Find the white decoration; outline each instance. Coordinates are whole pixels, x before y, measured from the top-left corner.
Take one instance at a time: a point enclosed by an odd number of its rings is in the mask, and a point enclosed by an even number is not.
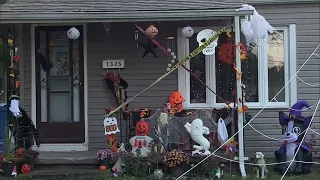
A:
[[[250,43],[254,45],[257,43],[258,39],[263,39],[267,37],[268,35],[268,33],[272,33],[276,30],[266,21],[266,19],[257,12],[253,6],[246,4],[245,4],[240,8],[237,10],[253,10],[253,15],[250,16],[250,21],[246,20],[243,20],[241,23],[241,30],[245,37],[248,45]]]
[[[172,50],[169,48],[168,47],[167,52],[171,53]]]
[[[211,153],[209,150],[210,146],[210,142],[202,135],[204,134],[209,135],[210,132],[208,127],[203,126],[203,122],[202,120],[197,118],[198,119],[194,119],[191,124],[188,122],[183,126],[187,129],[186,130],[190,135],[192,140],[198,144],[200,145],[193,145],[194,151],[192,151],[192,156],[196,154],[203,155],[210,155]],[[203,149],[205,152],[202,153]]]
[[[226,126],[224,121],[221,117],[218,121],[217,133],[219,142],[222,144],[224,144],[228,139],[228,134]]]
[[[79,38],[80,37],[80,33],[79,30],[74,27],[70,28],[67,32],[67,35],[69,39],[75,40]]]
[[[152,145],[150,144],[154,141],[153,140],[151,137],[147,136],[135,136],[131,138],[130,137],[129,143],[131,144],[132,148],[131,154],[132,153],[134,157],[146,157],[150,154]],[[140,153],[137,152],[140,151]]]
[[[172,64],[175,63],[175,59],[172,59],[171,62]]]
[[[197,42],[199,43],[199,47],[204,44],[207,40],[216,34],[216,32],[210,29],[205,29],[201,31],[197,34]],[[215,52],[215,48],[217,45],[217,39],[215,40],[208,46],[202,51],[204,55],[213,55]]]
[[[182,31],[182,35],[187,38],[189,38],[193,36],[194,32],[193,28],[189,27],[191,26],[187,26],[183,28]]]
[[[172,64],[169,63],[168,66],[168,68],[172,67]]]
[[[175,56],[175,53],[173,52],[170,53],[171,56]]]
[[[174,59],[175,61],[177,58],[175,55],[171,57]]]
[[[171,69],[169,67],[165,70],[167,71],[170,71]]]
[[[104,120],[105,135],[117,134],[115,133],[119,132],[120,132],[120,131],[117,124],[117,119],[114,117],[106,117]]]
[[[123,172],[123,167],[122,169],[123,163],[121,156],[120,158],[119,156],[115,164],[112,168],[113,171],[117,170],[117,172]],[[118,153],[121,152],[128,152],[126,151],[124,146],[125,146],[123,142],[122,144],[121,142],[120,147],[117,151]]]
[[[14,99],[12,100],[11,101],[9,109],[15,117],[22,117],[22,114],[19,108],[20,104],[19,106],[19,100]]]

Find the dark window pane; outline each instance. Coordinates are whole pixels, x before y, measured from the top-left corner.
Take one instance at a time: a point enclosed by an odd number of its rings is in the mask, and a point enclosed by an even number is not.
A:
[[[190,103],[206,103],[206,87],[199,82],[194,76],[190,74]],[[190,62],[190,70],[200,79],[204,82],[206,83],[206,79],[205,56],[201,51],[201,53],[194,57]],[[198,35],[194,34],[189,40],[189,52],[191,52],[199,46],[196,37]]]
[[[269,46],[268,49],[268,85],[269,93],[268,91],[269,101],[271,101],[274,97],[282,88],[285,84],[285,77],[284,73],[285,73],[284,69],[285,55],[284,41],[283,36],[284,38],[284,32],[282,31],[278,31],[278,33],[282,34],[282,36],[278,34],[274,35],[274,34],[269,36],[268,41]],[[277,99],[273,101],[275,102],[285,102],[285,90],[282,90],[280,94],[275,98]]]
[[[259,93],[258,86],[258,59],[257,54],[256,54],[249,52],[247,54],[247,60],[243,61],[242,64],[242,73],[243,71],[242,78],[242,82],[245,86],[244,93],[245,91],[245,101],[248,102],[259,102],[259,96],[258,91]]]

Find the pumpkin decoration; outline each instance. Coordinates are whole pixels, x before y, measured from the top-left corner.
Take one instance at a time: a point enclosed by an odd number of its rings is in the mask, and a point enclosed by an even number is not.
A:
[[[21,174],[30,174],[31,173],[31,169],[30,165],[29,165],[26,163],[22,165],[21,170]]]
[[[175,114],[181,112],[183,109],[183,105],[184,99],[182,95],[179,91],[173,91],[170,96],[169,99],[170,108],[170,112],[171,114]]]
[[[151,37],[149,38],[155,38],[153,37],[157,36],[158,32],[158,30],[154,25],[150,25],[145,31],[147,36]]]
[[[135,128],[136,136],[147,136],[149,134],[150,130],[150,126],[148,122],[143,120],[141,120],[137,122]]]
[[[102,171],[106,171],[107,167],[105,165],[101,165],[100,167],[99,165],[99,170]]]
[[[219,59],[224,63],[229,64],[233,64],[234,62],[234,57],[233,53],[235,54],[236,51],[235,47],[237,47],[231,44],[233,43],[225,43],[221,45],[219,49]],[[245,60],[246,58],[246,54],[247,50],[245,46],[244,46],[240,41],[238,45],[240,48],[241,54],[240,58],[241,60]],[[232,49],[233,47],[233,51]]]

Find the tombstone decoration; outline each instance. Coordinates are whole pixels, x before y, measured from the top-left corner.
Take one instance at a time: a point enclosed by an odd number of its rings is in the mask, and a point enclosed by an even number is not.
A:
[[[135,130],[136,136],[130,138],[129,143],[131,144],[132,148],[131,154],[132,153],[134,157],[146,157],[150,154],[153,144],[153,139],[150,137],[148,135],[150,131],[150,127],[149,122],[148,122],[144,120],[141,120],[136,123]]]
[[[210,142],[203,136],[204,134],[209,135],[210,133],[209,128],[204,126],[203,127],[203,122],[202,120],[197,118],[198,119],[194,119],[191,124],[188,122],[183,126],[187,129],[186,130],[190,135],[192,140],[198,144],[200,145],[193,145],[194,151],[192,151],[192,156],[197,155],[195,154],[202,155],[210,155],[211,153],[209,150],[210,146]]]
[[[312,163],[302,163],[305,162],[312,162],[312,153],[309,146],[304,142],[303,143],[303,138],[306,132],[305,132],[311,122],[312,116],[306,117],[301,116],[301,110],[305,107],[309,108],[309,104],[305,101],[300,101],[292,106],[289,116],[288,116],[283,112],[279,112],[279,122],[282,127],[282,133],[284,136],[284,142],[282,146],[281,146],[279,150],[275,151],[275,157],[278,163],[281,163],[281,164],[276,165],[276,170],[282,173],[284,173],[290,164],[290,161],[294,160],[294,161],[289,168],[289,172],[296,174],[306,174],[311,171]],[[301,143],[301,146],[298,150],[298,148]],[[293,155],[297,152],[296,156]],[[289,162],[287,163],[283,163],[284,162]]]

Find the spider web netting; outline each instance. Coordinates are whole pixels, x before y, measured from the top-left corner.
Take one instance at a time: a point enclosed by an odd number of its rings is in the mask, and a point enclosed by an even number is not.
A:
[[[190,136],[185,129],[184,125],[188,122],[191,123],[191,121],[197,118],[201,119],[206,127],[207,127],[212,131],[216,131],[217,127],[217,119],[220,117],[216,111],[204,110],[198,110],[191,113],[193,114],[182,117],[176,116],[160,110],[160,108],[154,112],[154,114],[149,117],[143,119],[149,122],[151,129],[149,136],[154,139],[159,139],[162,144],[166,146],[169,144],[184,144],[190,141]],[[225,120],[226,124],[230,124],[232,117],[230,113]],[[166,117],[168,118],[163,118]]]

